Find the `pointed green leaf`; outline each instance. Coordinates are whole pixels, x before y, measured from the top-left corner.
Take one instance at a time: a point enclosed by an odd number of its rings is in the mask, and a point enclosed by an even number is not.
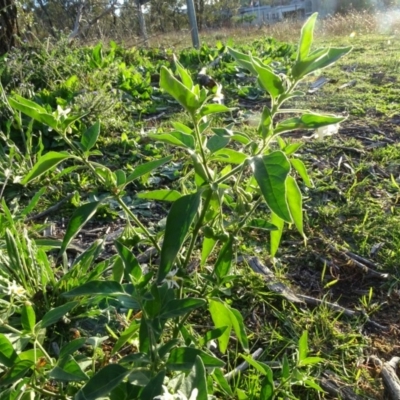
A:
[[[58,381],[69,382],[76,382],[85,381],[89,379],[87,375],[83,371],[80,366],[76,361],[71,355],[68,355],[63,358],[59,360],[58,364],[49,372],[49,378],[54,379]]]
[[[278,134],[298,129],[315,129],[333,124],[339,123],[345,120],[345,117],[339,117],[332,115],[324,115],[313,113],[306,113],[299,117],[291,118],[278,123],[274,131],[274,134]]]
[[[120,336],[114,346],[111,353],[112,355],[117,353],[136,333],[139,329],[140,328],[140,324],[135,320],[133,320],[128,328],[125,329],[120,335]]]
[[[304,366],[317,364],[323,362],[325,362],[325,359],[320,357],[307,357],[299,361],[299,366]]]
[[[205,237],[203,240],[202,250],[201,257],[201,265],[204,266],[208,258],[215,246],[217,242],[215,239]]]
[[[212,155],[211,159],[214,161],[226,162],[234,164],[240,164],[247,160],[247,155],[239,151],[234,150],[232,149],[224,148],[222,149],[217,151]]]
[[[50,171],[63,161],[71,157],[67,152],[57,152],[51,151],[40,157],[36,164],[35,164],[30,172],[25,176],[21,182],[24,186],[25,185],[30,182],[34,179],[49,171]]]
[[[25,376],[31,369],[34,365],[33,361],[27,360],[22,360],[15,363],[14,363],[10,369],[4,374],[2,376],[0,380],[0,387],[5,386],[12,384]]]
[[[152,161],[142,164],[135,168],[133,172],[127,177],[126,182],[127,183],[128,183],[140,177],[149,173],[155,169],[161,166],[170,161],[173,157],[174,156],[168,156],[161,159]]]
[[[48,126],[53,129],[57,129],[57,121],[53,115],[48,113],[46,109],[42,107],[38,104],[32,101],[15,94],[14,97],[9,97],[8,101],[12,108],[22,112],[29,117]]]
[[[289,209],[295,225],[300,234],[304,237],[303,224],[303,218],[302,199],[302,195],[296,181],[293,177],[289,175],[286,180],[287,198]]]
[[[248,344],[248,340],[242,315],[241,315],[239,311],[231,307],[227,306],[228,307],[230,312],[231,312],[231,318],[233,330],[234,330],[237,338],[245,351],[249,350]]]
[[[258,81],[261,87],[268,92],[273,99],[276,99],[280,95],[284,93],[285,91],[281,77],[273,72],[271,68],[267,66],[259,64],[253,61],[253,65],[258,74]]]
[[[166,371],[164,370],[165,371],[160,371],[156,376],[152,378],[144,388],[140,395],[140,400],[146,400],[157,398],[162,394],[163,390],[162,388],[165,377]]]
[[[63,317],[73,308],[79,303],[77,302],[70,302],[58,307],[52,309],[45,314],[42,319],[37,325],[38,329],[42,329],[52,325],[56,323]]]
[[[274,213],[272,211],[271,216],[271,223],[278,228],[278,229],[271,232],[270,237],[270,253],[272,257],[274,257],[279,247],[283,231],[284,224],[284,220],[279,217]]]
[[[230,270],[233,256],[233,238],[231,235],[228,240],[224,245],[221,250],[215,263],[214,269],[214,273],[219,281],[220,281],[228,275]]]
[[[251,164],[255,178],[260,188],[264,198],[269,208],[281,218],[288,222],[292,222],[292,220],[286,198],[286,187],[285,182],[290,170],[290,164],[285,154],[281,151],[276,151],[261,157],[255,157],[251,160]]]
[[[202,360],[200,356],[196,356],[196,360],[192,369],[185,379],[180,389],[183,394],[189,399],[193,393],[194,390],[197,390],[197,395],[196,400],[207,400],[208,398],[207,377],[205,367]]]
[[[168,93],[186,109],[189,113],[193,114],[201,105],[198,99],[193,92],[177,79],[173,75],[165,66],[162,66],[160,73],[160,87]]]
[[[203,362],[205,367],[210,368],[217,368],[222,367],[226,364],[217,358],[210,355],[203,351],[202,350],[190,347],[181,347],[172,349],[166,364],[168,368],[172,370],[179,371],[189,370],[193,368],[197,355],[201,358]]]
[[[98,139],[100,132],[100,123],[98,120],[94,125],[87,129],[83,134],[81,138],[81,144],[85,151],[89,151],[96,143]]]
[[[189,232],[192,223],[200,206],[201,198],[201,192],[197,192],[193,194],[183,196],[174,202],[167,218],[165,234],[161,252],[161,258],[157,276],[157,282],[160,283],[166,276],[171,269],[178,253]]]
[[[107,395],[128,375],[130,371],[121,366],[117,364],[108,364],[97,372],[77,393],[74,398],[76,400],[96,400]]]
[[[90,281],[67,292],[62,294],[63,297],[71,297],[91,295],[95,295],[114,296],[125,293],[123,288],[121,284],[117,282],[113,281]]]
[[[172,300],[168,302],[163,310],[162,314],[160,316],[161,319],[173,318],[184,315],[191,312],[193,310],[203,306],[207,303],[204,299],[192,298],[185,298],[183,299],[178,299]]]
[[[250,56],[243,53],[237,51],[229,47],[227,49],[229,54],[231,55],[240,66],[250,71],[253,75],[257,76],[257,74],[258,74],[253,65],[252,60]]]
[[[291,164],[303,180],[306,186],[310,188],[313,188],[314,186],[312,182],[309,177],[307,170],[303,162],[299,159],[298,159],[292,158],[294,159],[290,159]]]
[[[170,133],[165,133],[161,134],[149,134],[148,136],[154,140],[157,141],[185,148],[189,148],[193,149],[194,147],[194,140],[192,136],[188,136],[191,138],[191,142],[190,146],[189,146],[181,140],[183,135],[185,135],[181,133],[178,137],[178,135],[173,135]]]
[[[158,189],[160,190],[147,191],[141,192],[137,194],[137,197],[142,199],[146,199],[162,201],[174,202],[175,201],[182,197],[180,193],[179,192],[175,190],[163,189]]]
[[[31,333],[35,330],[34,329],[36,322],[36,317],[35,312],[31,304],[24,304],[21,309],[21,324],[24,330]]]
[[[279,229],[276,226],[262,218],[256,218],[258,219],[253,219],[249,221],[246,225],[246,228],[253,229],[257,229],[269,231],[275,231]]]
[[[67,248],[74,238],[79,232],[82,228],[91,218],[96,212],[101,202],[97,201],[98,202],[93,202],[87,203],[81,206],[75,210],[68,224],[64,238],[62,244],[60,251],[60,254],[64,253]]]
[[[121,258],[124,266],[124,270],[125,280],[130,281],[130,275],[134,277],[138,281],[142,276],[142,270],[136,258],[130,249],[129,249],[121,243],[115,240],[115,245],[118,253]]]
[[[0,364],[1,364],[9,368],[13,366],[18,358],[18,356],[11,343],[7,337],[4,334],[0,333]]]
[[[304,60],[309,54],[311,49],[313,38],[313,34],[316,20],[318,16],[318,13],[313,13],[308,19],[303,26],[301,30],[301,35],[298,47],[297,57],[297,61]]]
[[[85,343],[86,342],[86,338],[79,338],[73,340],[69,342],[61,348],[59,356],[60,360],[61,359],[69,355],[73,355],[73,353],[80,349]]]
[[[300,362],[305,359],[307,358],[308,352],[308,331],[304,330],[299,340],[298,344],[299,352],[299,360]]]
[[[230,139],[231,138],[227,136],[223,136],[215,135],[213,136],[207,140],[207,144],[206,145],[212,154],[213,153],[223,148],[229,143]]]
[[[173,59],[174,57],[174,63],[176,67],[178,73],[181,78],[182,82],[186,87],[187,89],[192,90],[193,86],[193,81],[189,73],[182,65],[178,60],[174,54]]]
[[[314,52],[304,59],[295,63],[295,64],[292,68],[292,74],[294,79],[299,80],[308,75],[318,70],[323,69],[333,64],[342,57],[347,54],[352,50],[352,47],[345,47],[343,48],[338,48],[320,49]]]
[[[207,104],[202,107],[199,114],[203,117],[207,115],[219,113],[229,112],[230,110],[230,108],[222,104],[214,104],[210,103],[212,104]]]

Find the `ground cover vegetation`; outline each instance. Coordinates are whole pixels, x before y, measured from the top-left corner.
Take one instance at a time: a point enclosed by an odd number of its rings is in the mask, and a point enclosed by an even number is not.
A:
[[[224,41],[178,51],[161,48],[126,49],[113,42],[92,47],[70,46],[67,40],[12,50],[1,59],[0,268],[1,284],[0,399],[39,398],[113,399],[194,398],[253,399],[384,398],[379,365],[398,353],[399,317],[399,142],[399,38],[394,28],[390,35],[344,36],[312,43],[315,15],[304,26],[296,45],[265,37],[244,44]]]

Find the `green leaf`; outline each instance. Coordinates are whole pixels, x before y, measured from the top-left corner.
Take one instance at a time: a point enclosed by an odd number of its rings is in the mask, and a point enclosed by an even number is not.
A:
[[[31,333],[35,330],[34,329],[36,322],[36,317],[35,312],[31,304],[24,303],[26,304],[22,305],[21,312],[21,324],[24,330]]]
[[[27,360],[22,360],[14,363],[10,369],[3,375],[2,376],[0,380],[0,387],[5,386],[12,384],[25,376],[28,372],[34,365],[33,361]]]
[[[150,346],[149,329],[147,319],[142,316],[140,323],[139,336],[139,351],[146,354],[149,352]]]
[[[120,335],[120,336],[114,346],[111,353],[113,355],[119,351],[125,344],[127,342],[134,336],[139,329],[140,325],[136,320],[133,320],[128,328],[123,331]]]
[[[199,356],[203,362],[206,368],[217,368],[222,367],[226,364],[217,358],[210,355],[199,349],[194,348],[190,347],[182,347],[178,348],[174,348],[171,352],[167,361],[166,366],[171,370],[179,371],[183,371],[192,369],[195,364],[196,357]]]
[[[303,26],[301,30],[301,35],[298,47],[297,56],[297,61],[301,61],[307,58],[310,52],[311,46],[312,46],[313,36],[314,29],[316,20],[318,16],[318,13],[313,13],[308,19]]]
[[[345,120],[345,117],[339,117],[331,115],[324,115],[312,113],[307,113],[299,117],[291,118],[278,123],[274,130],[274,134],[279,134],[290,131],[298,129],[315,129],[333,124],[339,123]]]
[[[90,220],[92,216],[96,213],[97,209],[101,203],[100,201],[97,201],[84,204],[75,210],[70,220],[69,221],[59,254],[63,254],[69,245],[85,224]]]
[[[223,136],[215,135],[210,138],[207,141],[206,147],[209,149],[211,154],[223,148],[228,144],[230,140],[230,136]]]
[[[223,334],[218,339],[220,351],[224,354],[226,352],[232,327],[233,327],[236,335],[243,348],[247,351],[248,349],[248,342],[242,317],[238,311],[230,307],[224,302],[216,297],[209,300],[209,311],[215,326],[217,328],[227,327]]]
[[[287,200],[290,212],[293,219],[295,225],[300,234],[304,237],[303,224],[303,218],[302,199],[302,195],[296,181],[293,177],[289,175],[286,180]]]
[[[309,177],[307,170],[303,162],[299,159],[292,158],[290,161],[292,165],[297,172],[303,180],[306,186],[310,188],[313,188],[314,186],[312,182]]]
[[[83,371],[79,365],[71,355],[68,355],[63,358],[59,360],[58,364],[49,372],[49,378],[54,379],[58,381],[69,382],[76,382],[85,381],[89,379],[87,375]]]
[[[326,360],[320,357],[306,357],[299,362],[299,366],[304,366],[317,364],[325,361]]]
[[[15,93],[14,97],[9,97],[8,101],[12,108],[22,112],[29,117],[48,126],[53,129],[57,130],[57,121],[54,116],[48,113],[46,109],[42,107],[38,104],[30,100],[26,99],[16,94]]]
[[[193,86],[193,81],[189,73],[188,72],[182,65],[178,60],[175,55],[173,57],[176,68],[178,73],[181,78],[182,82],[186,87],[187,89],[192,90]]]
[[[212,114],[228,112],[230,111],[230,108],[222,104],[205,104],[201,109],[199,114],[200,114],[201,117]]]
[[[97,121],[96,123],[84,132],[81,138],[81,144],[85,151],[89,151],[96,143],[98,139],[100,132],[100,121]]]
[[[162,314],[160,316],[161,319],[173,318],[184,315],[191,312],[193,310],[203,306],[207,303],[204,299],[192,298],[185,298],[183,299],[178,299],[172,300],[168,302],[163,310]]]
[[[144,388],[140,396],[140,400],[145,400],[154,399],[154,398],[159,396],[163,392],[162,387],[165,377],[166,371],[164,370],[165,371],[160,371],[156,376],[152,378],[149,382]]]
[[[86,338],[79,338],[71,341],[62,347],[60,351],[59,358],[61,359],[69,355],[71,355],[76,351],[80,349],[85,343],[86,342]]]
[[[221,389],[226,395],[231,397],[234,398],[234,394],[229,384],[221,370],[222,369],[214,369],[212,376],[217,384],[219,385],[219,389]]]
[[[142,276],[142,270],[136,258],[130,249],[129,249],[121,243],[115,240],[115,245],[118,253],[123,263],[124,269],[125,280],[130,281],[130,276],[133,276],[138,281]]]
[[[230,313],[231,311],[231,316],[232,326],[235,333],[240,343],[245,351],[248,351],[249,349],[248,345],[248,341],[245,329],[245,325],[243,319],[243,318],[239,311],[233,308],[228,306]]]
[[[222,336],[228,327],[227,326],[223,326],[223,327],[216,328],[209,331],[207,331],[205,335],[199,339],[199,345],[202,346],[206,345],[209,341],[217,339]]]
[[[284,220],[282,219],[274,213],[272,211],[271,216],[271,223],[278,228],[278,229],[271,232],[270,239],[270,251],[271,257],[274,257],[279,247],[283,231],[284,224]]]
[[[258,81],[261,87],[269,93],[272,99],[276,99],[280,95],[284,93],[285,91],[282,80],[279,75],[275,74],[269,66],[259,64],[253,60],[253,65],[258,74]]]
[[[286,187],[285,182],[290,170],[290,164],[285,154],[281,151],[276,151],[261,157],[255,157],[251,160],[251,164],[255,178],[260,188],[264,198],[269,208],[281,218],[291,224],[292,220],[286,198]]]
[[[261,385],[260,398],[264,400],[271,400],[275,399],[275,390],[273,377],[272,370],[270,374],[269,374],[262,380]]]
[[[121,284],[117,282],[113,281],[90,281],[67,292],[62,294],[62,296],[67,297],[71,297],[92,295],[115,296],[121,294],[126,294]]]
[[[269,222],[264,219],[258,218],[257,219],[253,219],[248,222],[246,226],[246,228],[253,229],[257,229],[269,231],[275,231],[279,229],[276,226]]]
[[[203,240],[202,250],[201,257],[201,265],[204,266],[208,258],[215,246],[217,242],[218,241],[213,238],[209,238],[205,237]]]
[[[214,273],[219,281],[220,281],[228,275],[230,270],[233,256],[233,238],[231,235],[228,240],[224,245],[221,250],[215,263],[214,269]]]
[[[37,326],[38,330],[41,329],[45,328],[54,324],[57,322],[79,303],[80,302],[70,302],[58,307],[52,309],[45,314],[40,322],[39,322]]]
[[[1,364],[9,368],[11,368],[15,363],[18,359],[18,356],[11,343],[7,337],[4,334],[0,333],[0,364]]]
[[[127,177],[126,182],[127,183],[131,182],[136,179],[140,177],[149,173],[155,169],[161,166],[170,161],[173,157],[174,156],[168,156],[157,160],[151,161],[140,165],[134,169],[134,171]]]
[[[162,65],[160,73],[160,87],[168,93],[177,101],[192,115],[201,105],[197,96],[181,82],[173,76],[172,72]]]
[[[258,361],[252,358],[251,355],[242,355],[242,356],[247,363],[253,367],[263,376],[268,376],[272,371],[270,367],[266,364]]]
[[[173,202],[177,200],[181,197],[181,195],[178,191],[174,190],[164,189],[158,189],[160,190],[147,191],[141,192],[137,194],[137,197],[142,199],[146,199],[162,201],[166,201]]]
[[[307,358],[308,352],[308,331],[304,330],[299,340],[298,344],[299,352],[299,362]]]
[[[299,80],[308,75],[316,71],[327,67],[333,64],[342,57],[347,54],[352,50],[351,45],[350,47],[338,48],[320,49],[310,54],[306,59],[296,62],[292,69],[292,74],[294,79]]]
[[[227,49],[229,54],[231,55],[240,66],[250,71],[253,75],[257,76],[258,74],[254,67],[252,60],[250,56],[243,53],[237,51],[229,47]]]
[[[121,366],[117,364],[108,364],[97,372],[77,393],[74,398],[74,400],[96,400],[107,395],[128,375],[130,371]]]
[[[57,166],[61,162],[71,157],[67,152],[57,152],[51,151],[42,156],[41,156],[30,172],[25,176],[21,182],[24,186],[25,185],[30,182],[34,179],[51,170]]]
[[[176,257],[185,239],[189,232],[192,223],[199,209],[201,200],[201,192],[197,192],[193,194],[183,196],[173,203],[173,204],[167,218],[165,234],[161,252],[161,258],[157,276],[157,282],[160,283],[165,278],[172,267]]]
[[[149,134],[148,136],[154,140],[157,141],[162,142],[181,147],[186,148],[194,149],[195,145],[194,144],[194,139],[192,136],[186,135],[188,137],[184,137],[185,134],[180,133],[176,132],[174,136],[172,133],[154,134]]]
[[[185,379],[180,389],[185,396],[189,399],[195,389],[197,389],[197,395],[196,400],[207,400],[208,398],[207,377],[205,368],[201,357],[197,356],[193,368]]]
[[[211,159],[214,161],[226,162],[234,164],[240,164],[244,162],[247,158],[248,156],[245,154],[241,152],[231,149],[227,149],[223,148],[223,149],[217,151],[212,155]]]

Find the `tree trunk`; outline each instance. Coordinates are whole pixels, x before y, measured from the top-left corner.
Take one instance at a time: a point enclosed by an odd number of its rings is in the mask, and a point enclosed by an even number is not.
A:
[[[0,55],[7,53],[12,47],[16,45],[16,36],[19,34],[17,20],[17,8],[14,0],[0,0]]]

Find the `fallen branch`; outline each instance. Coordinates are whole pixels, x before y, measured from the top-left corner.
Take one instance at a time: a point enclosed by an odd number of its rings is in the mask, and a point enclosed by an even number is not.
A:
[[[26,218],[25,221],[26,222],[42,218],[57,211],[61,208],[63,204],[71,200],[75,193],[71,193],[54,205],[45,210],[44,211],[34,215]]]
[[[238,366],[233,370],[228,373],[224,376],[227,381],[231,380],[235,377],[242,372],[243,372],[248,369],[249,365],[248,362],[245,361]],[[251,357],[255,360],[260,357],[261,353],[262,355],[263,350],[262,348],[258,348],[252,355],[251,353]]]
[[[323,376],[320,383],[321,387],[327,392],[331,395],[344,400],[363,400],[363,398],[354,393],[350,386],[340,381],[336,374],[328,370],[323,372]]]
[[[397,367],[400,362],[400,357],[393,357],[389,362],[385,362],[382,367],[381,374],[384,385],[389,399],[394,400],[400,400],[400,380],[396,373]]]

